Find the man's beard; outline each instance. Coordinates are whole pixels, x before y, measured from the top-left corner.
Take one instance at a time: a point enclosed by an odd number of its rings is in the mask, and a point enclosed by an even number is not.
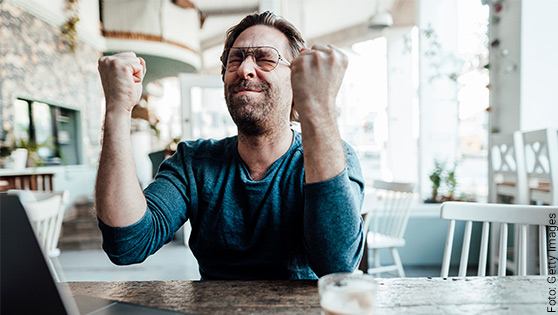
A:
[[[225,98],[229,112],[238,129],[239,133],[249,136],[259,136],[271,133],[281,118],[276,114],[280,110],[280,101],[276,91],[273,90],[268,82],[262,81],[256,83],[242,79],[238,84],[230,85],[225,87]],[[259,97],[263,96],[263,100],[255,99],[247,95],[234,95],[238,89],[247,89],[260,91]]]

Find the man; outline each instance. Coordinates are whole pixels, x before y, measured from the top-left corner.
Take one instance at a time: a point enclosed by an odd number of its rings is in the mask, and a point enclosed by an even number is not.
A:
[[[362,255],[363,234],[360,213],[363,195],[363,182],[359,164],[354,151],[340,139],[336,123],[335,101],[347,64],[347,57],[335,47],[315,45],[312,49],[304,49],[301,35],[290,23],[268,12],[248,16],[228,31],[222,59],[226,103],[238,130],[238,136],[218,140],[199,140],[180,143],[175,154],[162,164],[154,182],[142,193],[135,175],[130,139],[130,113],[141,94],[141,82],[146,70],[145,61],[129,52],[100,58],[99,65],[107,105],[102,149],[96,186],[96,209],[104,239],[103,248],[114,263],[125,264],[141,262],[169,241],[180,226],[189,220],[192,228],[189,244],[198,262],[202,279],[314,279],[327,273],[355,270]],[[290,117],[295,108],[299,116],[301,134],[290,129]]]

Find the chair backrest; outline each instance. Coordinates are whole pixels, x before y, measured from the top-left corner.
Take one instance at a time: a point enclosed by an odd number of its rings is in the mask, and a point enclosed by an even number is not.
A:
[[[551,205],[558,205],[558,189],[554,186],[558,185],[558,135],[556,129],[552,128],[523,132],[523,137],[525,156],[526,170],[530,194],[530,201],[542,201]],[[542,191],[547,193],[542,194],[543,198],[539,198],[535,195],[537,191]]]
[[[70,195],[67,191],[55,192],[32,191],[26,190],[9,190],[8,193],[13,194],[17,194],[20,198],[39,241],[46,254],[50,256],[56,256],[60,253],[57,248],[66,204]]]
[[[410,212],[410,205],[415,195],[413,191],[414,184],[410,183],[394,182],[388,182],[376,180],[373,184],[372,194],[366,196],[373,200],[367,200],[366,204],[369,208],[365,218],[364,225],[365,231],[370,231],[386,235],[397,238],[402,238],[405,232]]]
[[[513,203],[524,204],[528,204],[527,177],[525,170],[525,164],[522,133],[519,131],[507,134],[492,134],[490,137],[489,163],[490,161],[490,189],[489,202],[499,202],[499,195],[504,195],[513,197]]]
[[[509,204],[489,204],[462,202],[446,202],[441,205],[440,218],[450,220],[444,252],[441,277],[447,277],[449,273],[450,262],[456,221],[466,221],[458,275],[465,278],[467,269],[473,222],[482,222],[482,232],[477,276],[485,276],[488,250],[488,241],[491,223],[500,223],[500,236],[498,270],[498,276],[505,276],[506,271],[508,228],[508,224],[519,224],[519,230],[518,275],[526,275],[527,247],[527,225],[534,225],[539,227],[539,258],[541,275],[547,275],[547,242],[546,237],[547,225],[556,225],[556,221],[552,221],[558,211],[558,207]]]

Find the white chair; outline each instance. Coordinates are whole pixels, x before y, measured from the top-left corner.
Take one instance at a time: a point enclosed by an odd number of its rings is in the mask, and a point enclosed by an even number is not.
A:
[[[57,266],[53,258],[60,255],[60,251],[58,248],[58,242],[60,235],[65,209],[69,198],[69,191],[54,192],[23,190],[9,190],[8,193],[18,195],[25,209],[27,215],[35,233],[38,241],[44,252],[50,265],[54,277],[57,282],[64,281],[65,279],[62,272],[61,267]]]
[[[527,178],[528,182],[528,201],[533,202],[537,202],[549,205],[558,205],[558,190],[555,185],[558,185],[558,135],[556,129],[550,128],[546,129],[524,132],[523,137]]]
[[[58,248],[58,242],[60,235],[64,214],[69,195],[68,191],[55,192],[20,190],[9,190],[8,193],[13,194],[17,194],[20,198],[39,241],[46,255],[53,257],[59,256],[60,252]]]
[[[533,204],[543,204],[547,205],[558,206],[558,134],[556,129],[552,128],[524,132],[523,137],[528,188],[528,195],[527,202]],[[548,243],[556,243],[558,238],[552,237]]]
[[[405,239],[403,238],[409,217],[410,206],[412,199],[416,196],[412,193],[414,184],[406,183],[375,181],[373,184],[373,190],[371,194],[367,194],[363,208],[364,224],[364,231],[366,231],[366,238],[363,259],[360,269],[370,274],[377,274],[381,277],[381,273],[388,272],[396,272],[399,277],[404,277],[405,274],[397,248],[405,246]],[[380,262],[379,249],[390,249],[394,264],[382,266]],[[369,266],[368,261],[368,253],[372,251],[372,258],[373,266]]]
[[[461,202],[444,202],[441,207],[440,218],[450,220],[444,252],[441,277],[448,278],[456,221],[466,221],[458,273],[458,277],[465,277],[467,272],[468,260],[473,222],[482,222],[482,232],[477,276],[485,276],[487,260],[489,234],[491,223],[501,223],[498,266],[498,276],[506,276],[506,268],[508,229],[508,224],[512,223],[519,225],[518,268],[518,275],[527,275],[527,225],[534,225],[539,227],[539,273],[546,276],[548,272],[547,263],[547,231],[546,226],[551,224],[551,214],[558,214],[558,207],[526,205],[498,204],[488,204]]]
[[[489,196],[489,202],[496,203],[529,204],[528,197],[527,174],[525,170],[525,161],[523,141],[523,136],[520,130],[515,132],[507,134],[493,134],[490,136],[489,151],[490,173],[489,181],[490,185]],[[491,231],[490,258],[490,273],[495,275],[496,263],[498,260],[499,226],[494,226]],[[519,233],[518,228],[514,226],[514,241],[508,249],[507,269],[516,275],[517,271],[517,262],[513,254],[517,252],[518,237]]]
[[[519,131],[509,134],[491,134],[490,141],[490,187],[489,202],[496,203],[528,204],[527,199],[527,175],[525,171],[525,163],[522,133]]]

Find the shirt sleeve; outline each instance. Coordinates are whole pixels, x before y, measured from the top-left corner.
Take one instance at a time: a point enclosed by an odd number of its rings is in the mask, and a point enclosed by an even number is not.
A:
[[[304,233],[310,266],[318,277],[334,272],[352,272],[357,268],[363,253],[364,234],[363,229],[363,221],[360,213],[364,196],[364,183],[359,162],[354,150],[347,144],[345,144],[346,156],[346,169],[339,175],[326,181],[304,184]]]
[[[112,227],[107,225],[99,219],[99,227],[103,236],[103,248],[112,262],[119,265],[124,265],[143,262],[148,256],[154,253],[166,243],[170,242],[175,232],[186,222],[187,214],[187,206],[189,202],[187,173],[192,171],[186,161],[183,143],[178,148],[177,153],[163,162],[155,179],[144,191],[147,207],[145,214],[138,222],[126,227]]]

